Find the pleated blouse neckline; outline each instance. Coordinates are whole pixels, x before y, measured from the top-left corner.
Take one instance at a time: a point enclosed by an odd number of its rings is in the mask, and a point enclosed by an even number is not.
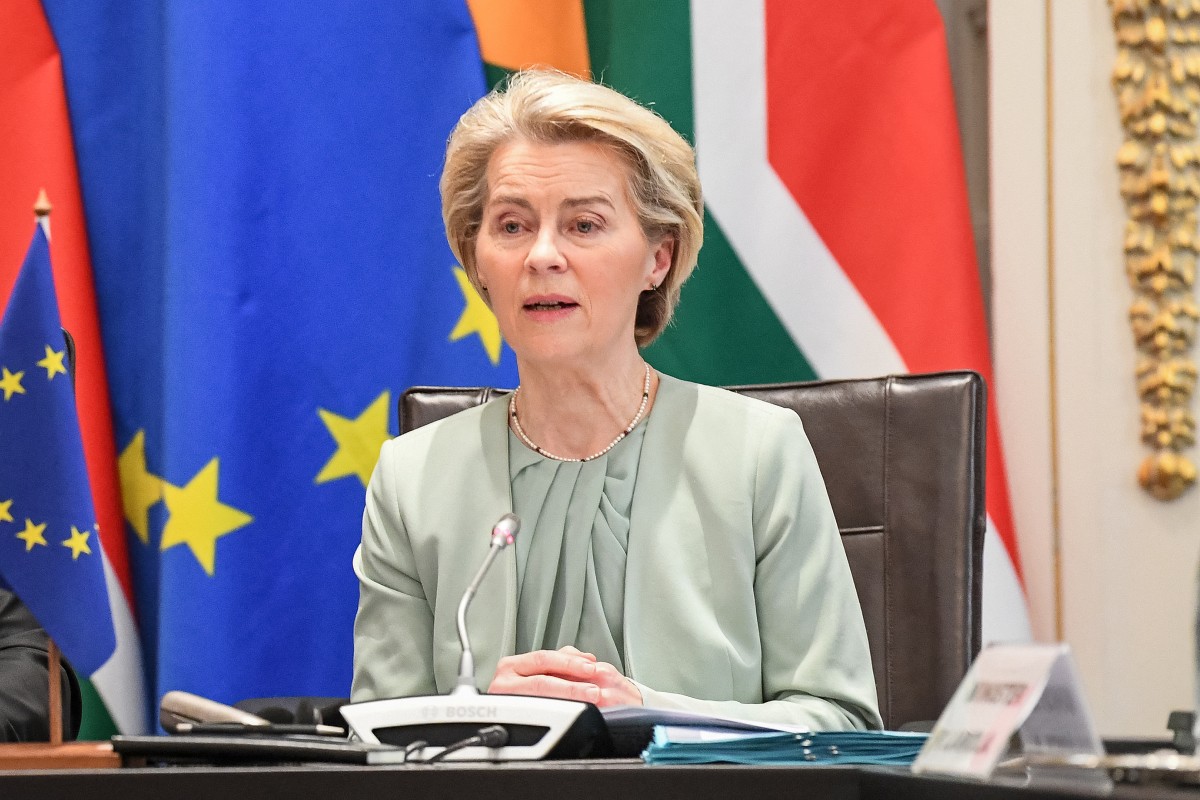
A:
[[[589,462],[563,462],[538,455],[509,430],[509,469],[514,511],[522,520],[522,531],[515,544],[517,581],[516,652],[575,646],[623,670],[625,569],[630,531],[629,521],[647,420],[643,421],[606,454]]]

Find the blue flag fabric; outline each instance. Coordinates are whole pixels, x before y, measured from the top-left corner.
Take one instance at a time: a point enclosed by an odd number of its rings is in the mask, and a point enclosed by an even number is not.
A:
[[[176,688],[228,702],[261,695],[348,695],[358,589],[350,559],[360,537],[365,485],[384,439],[395,434],[398,395],[411,384],[514,384],[516,362],[501,341],[493,318],[466,282],[444,241],[437,186],[447,136],[456,120],[486,88],[475,33],[463,0],[249,4],[215,0],[157,4],[43,0],[64,61],[103,328],[138,609],[154,700]]]
[[[60,322],[46,233],[39,224],[11,295],[0,326],[0,441],[4,444],[0,465],[0,576],[26,605],[78,671],[89,676],[108,660],[115,648],[115,637],[107,597],[101,548],[85,462],[66,345]]]

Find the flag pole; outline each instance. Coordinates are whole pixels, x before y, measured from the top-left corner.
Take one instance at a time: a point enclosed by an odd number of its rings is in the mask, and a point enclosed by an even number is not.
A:
[[[46,231],[47,237],[49,240],[49,217],[52,210],[52,205],[44,188],[41,188],[33,206],[34,213],[39,224],[41,224]]]
[[[61,678],[61,657],[59,649],[53,638],[48,638],[49,706],[49,744],[56,745],[63,743],[63,724]]]
[[[61,675],[62,670],[60,650],[52,638],[48,636],[48,670],[49,740],[52,745],[63,744],[63,727]],[[46,232],[49,239],[49,216],[53,208],[43,187],[39,192],[33,207],[36,219]]]

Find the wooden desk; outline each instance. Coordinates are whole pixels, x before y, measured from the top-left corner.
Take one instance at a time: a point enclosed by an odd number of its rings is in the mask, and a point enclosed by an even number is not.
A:
[[[180,767],[85,771],[0,773],[0,797],[75,800],[166,800],[266,798],[309,798],[389,800],[417,800],[424,798],[544,800],[625,800],[632,797],[659,800],[708,800],[715,798],[770,800],[1062,800],[1097,796],[1078,789],[1034,789],[1002,784],[983,784],[913,775],[906,772],[877,768],[828,767],[646,766],[638,762],[613,762],[375,767],[313,766],[248,768]],[[1111,797],[1138,800],[1154,798],[1200,798],[1200,791],[1160,786],[1119,786]]]

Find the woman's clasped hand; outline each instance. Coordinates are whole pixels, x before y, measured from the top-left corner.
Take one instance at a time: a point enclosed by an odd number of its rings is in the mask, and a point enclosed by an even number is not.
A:
[[[566,646],[556,650],[540,650],[503,657],[498,662],[496,672],[489,688],[488,693],[544,696],[590,703],[602,707],[643,704],[641,694],[636,685],[609,663],[598,661],[595,655],[581,651],[571,646]]]

